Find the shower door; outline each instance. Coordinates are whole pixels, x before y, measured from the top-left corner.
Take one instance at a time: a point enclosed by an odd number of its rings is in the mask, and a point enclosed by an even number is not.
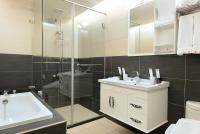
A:
[[[72,69],[71,68],[72,56],[73,34],[73,18],[72,7],[73,5],[69,3],[65,3],[61,0],[43,0],[43,61],[42,74],[43,86],[42,88],[44,100],[52,107],[66,120],[68,125],[72,124],[71,96],[71,80],[72,76],[71,73]]]
[[[76,62],[74,64],[75,69],[74,78],[74,109],[73,107],[74,115],[73,122],[76,123],[95,118],[100,116],[100,111],[99,113],[100,105],[100,88],[98,80],[104,78],[104,54],[105,56],[104,47],[104,32],[105,28],[104,23],[104,19],[105,15],[80,6],[75,5],[74,28],[74,57]]]
[[[105,71],[104,68],[104,32],[105,28],[104,23],[104,14],[98,13],[78,4],[72,2],[60,0],[43,0],[43,44],[42,79],[42,91],[44,100],[58,112],[67,121],[67,125],[69,126],[95,118],[100,116],[100,89],[98,79],[104,78]]]

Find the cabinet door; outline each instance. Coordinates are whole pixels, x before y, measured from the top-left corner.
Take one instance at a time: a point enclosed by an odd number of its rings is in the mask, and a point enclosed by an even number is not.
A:
[[[170,19],[175,17],[175,6],[176,0],[155,0],[155,10],[156,20],[163,20]]]
[[[113,116],[114,110],[112,107],[112,92],[110,91],[113,91],[105,88],[103,88],[105,87],[101,85],[101,89],[100,100],[100,111],[111,116],[112,114]]]
[[[117,91],[119,90],[123,90],[118,87],[114,86],[101,84],[101,105],[101,109],[100,111],[110,116],[122,121],[126,121],[127,109],[127,98],[126,94],[122,94],[124,93]]]
[[[127,111],[127,96],[124,94],[120,92],[114,92],[112,96],[112,107],[114,110],[114,116],[118,119],[122,121],[126,121]]]

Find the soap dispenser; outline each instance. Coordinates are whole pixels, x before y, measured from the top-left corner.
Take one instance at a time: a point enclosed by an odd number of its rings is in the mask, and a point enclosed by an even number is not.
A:
[[[120,76],[119,77],[120,80],[123,80],[123,75],[121,67],[118,67],[118,71]]]
[[[152,68],[149,68],[149,72],[150,78],[149,79],[151,84],[154,85],[156,84],[156,77],[154,77]]]

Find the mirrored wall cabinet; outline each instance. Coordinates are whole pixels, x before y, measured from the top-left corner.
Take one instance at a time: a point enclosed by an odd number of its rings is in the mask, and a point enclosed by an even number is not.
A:
[[[177,28],[177,23],[175,6],[176,2],[175,0],[130,0],[130,3],[131,7],[129,13],[130,18],[129,23],[129,49],[128,56],[147,55],[170,54],[175,54],[176,52]]]

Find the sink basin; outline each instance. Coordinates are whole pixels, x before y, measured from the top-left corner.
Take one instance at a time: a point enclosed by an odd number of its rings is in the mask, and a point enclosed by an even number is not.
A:
[[[109,77],[111,78],[103,79],[99,79],[99,82],[102,83],[109,84],[117,86],[119,86],[127,88],[131,88],[141,90],[147,91],[151,91],[161,89],[166,89],[164,88],[169,87],[169,82],[162,81],[161,83],[157,84],[152,84],[150,80],[146,79],[138,79],[138,77],[132,78],[128,78],[125,80],[120,80],[119,77]]]
[[[111,77],[103,80],[107,81],[114,82],[125,84],[135,85],[142,86],[149,86],[154,85],[149,81],[151,80],[145,79],[139,79],[139,81],[136,77],[134,78],[129,78],[126,80],[120,80],[119,77]]]
[[[200,132],[200,121],[193,120],[189,119],[180,119],[175,125],[173,129],[170,134],[199,134]]]

